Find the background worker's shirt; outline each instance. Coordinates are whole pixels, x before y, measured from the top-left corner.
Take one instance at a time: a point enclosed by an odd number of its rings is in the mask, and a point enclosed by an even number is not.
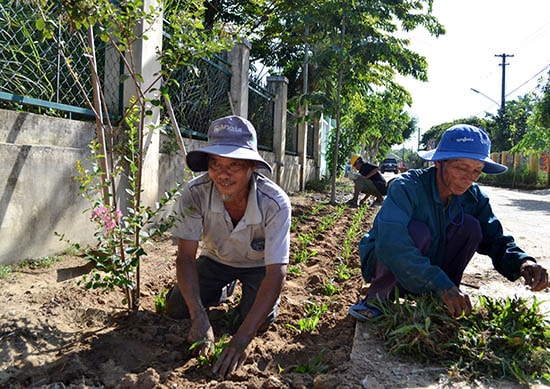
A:
[[[234,228],[229,214],[225,208],[221,196],[210,177],[207,173],[188,182],[177,201],[176,209],[181,220],[177,222],[172,231],[175,237],[193,241],[203,241],[201,254],[221,263],[235,267],[258,267],[273,264],[285,264],[289,262],[291,206],[288,196],[279,186],[264,176],[255,172],[252,176],[247,208],[243,217]]]
[[[379,191],[382,195],[386,195],[387,191],[387,184],[385,179],[379,170],[378,172],[368,178],[373,181],[374,184]],[[367,177],[374,169],[378,169],[379,167],[375,165],[369,163],[365,161],[358,170],[361,175]]]

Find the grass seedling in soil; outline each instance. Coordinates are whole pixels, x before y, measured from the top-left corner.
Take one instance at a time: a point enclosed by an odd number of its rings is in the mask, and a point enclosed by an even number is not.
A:
[[[333,278],[329,280],[324,282],[322,288],[323,294],[327,296],[332,296],[341,292],[341,288],[339,287],[335,284]]]
[[[304,364],[300,364],[292,371],[300,374],[309,374],[313,375],[322,374],[326,373],[328,370],[328,366],[322,363],[322,355],[323,354],[319,353],[313,362],[309,360]]]
[[[451,318],[439,300],[432,296],[420,296],[412,300],[396,298],[396,302],[386,301],[373,302],[374,306],[382,311],[382,315],[372,321],[378,333],[385,340],[385,344],[390,354],[405,354],[424,361],[435,361],[445,366],[450,371],[469,379],[478,378],[482,376],[499,379],[510,378],[527,385],[535,383],[550,382],[550,329],[548,321],[540,312],[540,303],[535,298],[531,301],[519,297],[500,299],[480,296],[470,316],[457,319]]]
[[[60,261],[60,258],[56,256],[52,257],[46,256],[45,257],[41,257],[34,259],[26,259],[18,266],[21,268],[37,269],[40,268],[47,268],[51,267],[54,263]]]
[[[290,267],[289,265],[287,272],[290,274],[296,275],[298,276],[302,274],[302,271],[299,266],[295,265],[291,265]]]
[[[301,215],[297,217],[293,217],[291,223],[291,228],[290,226],[291,231],[295,231],[301,222],[306,219],[317,214],[324,208],[326,204],[324,203],[317,203],[311,210],[310,212]]]
[[[200,367],[213,366],[217,362],[221,355],[225,346],[229,343],[229,334],[223,334],[221,338],[216,342],[209,342],[208,339],[203,339],[192,344],[189,349],[192,350],[203,344],[207,343],[209,348],[208,352],[204,355],[197,356],[197,361]]]
[[[345,281],[349,279],[353,273],[354,270],[349,268],[346,263],[344,263],[340,258],[337,268],[337,272],[338,280],[343,281]]]
[[[299,320],[297,326],[292,325],[287,323],[286,325],[290,328],[294,330],[299,333],[308,332],[310,333],[315,331],[319,322],[319,317],[329,309],[325,303],[319,305],[315,303],[310,301],[306,301],[306,305],[304,311],[304,317]]]
[[[0,279],[6,279],[12,273],[12,269],[11,266],[7,265],[0,265]]]
[[[162,289],[160,293],[157,295],[155,295],[154,300],[155,310],[157,314],[161,314],[165,312],[166,308],[165,304],[165,300],[167,292],[165,289]]]

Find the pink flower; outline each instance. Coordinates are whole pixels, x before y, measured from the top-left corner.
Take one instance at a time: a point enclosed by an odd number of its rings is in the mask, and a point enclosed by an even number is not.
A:
[[[120,221],[122,217],[122,213],[119,209],[112,212],[105,206],[99,206],[92,211],[91,219],[97,222],[105,228],[105,234],[111,234]]]

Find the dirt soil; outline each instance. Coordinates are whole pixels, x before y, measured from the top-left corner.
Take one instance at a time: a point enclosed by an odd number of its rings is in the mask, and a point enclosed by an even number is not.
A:
[[[353,216],[360,210],[347,208],[335,224],[316,236],[309,248],[318,252],[306,263],[298,264],[302,274],[289,274],[283,293],[277,320],[266,332],[257,336],[249,346],[247,360],[241,369],[222,380],[212,374],[209,367],[200,367],[184,339],[191,324],[188,320],[175,320],[155,312],[154,298],[175,283],[175,260],[176,248],[168,238],[147,246],[141,269],[141,309],[136,312],[127,312],[121,301],[124,296],[118,291],[85,290],[78,282],[91,267],[82,257],[64,255],[49,268],[22,267],[5,279],[0,279],[0,387],[17,388],[348,388],[374,388],[407,387],[408,377],[424,372],[415,383],[415,387],[448,387],[440,379],[446,374],[439,366],[420,365],[407,358],[393,358],[385,354],[381,339],[366,339],[373,352],[361,354],[362,366],[351,357],[357,323],[346,311],[366,289],[359,272],[357,245],[359,237],[370,228],[378,206],[368,207],[348,260],[341,258]],[[329,204],[330,195],[310,192],[291,197],[296,228],[292,233],[291,254],[297,246],[297,234],[317,229],[323,217],[336,213],[336,207]],[[315,331],[298,333],[287,324],[298,326],[298,320],[304,316],[306,301],[328,304],[328,312],[322,315]],[[217,338],[231,331],[222,314],[236,304],[235,296],[226,304],[209,311]],[[471,285],[490,278],[490,268],[474,268],[466,278]],[[347,281],[337,280],[336,269],[341,260],[351,269],[355,269]],[[332,279],[342,291],[330,297],[323,292],[323,284]],[[349,191],[336,195],[340,203],[349,198]],[[311,373],[298,373],[293,370],[309,366]],[[324,204],[317,214],[312,214],[319,204]],[[371,378],[368,383],[365,378],[368,368]]]

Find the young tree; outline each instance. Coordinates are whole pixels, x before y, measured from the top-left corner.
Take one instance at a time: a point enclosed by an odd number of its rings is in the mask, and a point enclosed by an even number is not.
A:
[[[527,154],[531,153],[548,152],[550,149],[550,71],[545,84],[540,87],[542,94],[540,98],[534,103],[533,115],[528,118],[528,128],[522,139],[518,141],[511,151],[513,152],[520,151]],[[547,166],[548,172],[547,183],[550,187],[550,166]],[[547,157],[547,164],[550,164]]]
[[[64,49],[62,41],[56,41],[63,54],[66,65],[71,71],[75,84],[86,98],[96,120],[97,139],[90,147],[92,155],[92,169],[87,169],[82,162],[77,164],[81,192],[91,203],[91,220],[97,223],[98,248],[87,251],[88,257],[96,263],[96,271],[87,281],[86,287],[121,288],[125,294],[125,301],[129,309],[138,309],[140,292],[140,259],[146,255],[144,245],[147,241],[164,233],[173,223],[175,215],[163,215],[163,208],[177,192],[175,188],[154,207],[144,204],[142,197],[143,188],[143,168],[147,154],[147,138],[160,129],[161,124],[153,118],[155,108],[160,109],[173,70],[180,66],[188,65],[197,59],[227,47],[228,42],[220,38],[226,36],[221,29],[205,33],[201,22],[205,10],[200,0],[168,0],[164,16],[170,26],[171,47],[157,47],[156,58],[160,65],[156,74],[142,75],[137,65],[135,46],[145,41],[155,28],[162,28],[163,12],[162,3],[151,0],[128,0],[121,2],[106,0],[59,2],[41,0],[37,3],[41,16],[35,23],[46,39],[57,39],[53,32],[67,27],[79,37],[85,55],[89,58],[90,74],[78,74],[70,67],[73,60]],[[124,64],[124,73],[119,81],[130,86],[134,93],[121,118],[113,119],[116,115],[109,112],[104,93],[105,83],[98,77],[96,47],[97,42],[103,42]],[[80,80],[92,77],[92,91],[86,90]]]

